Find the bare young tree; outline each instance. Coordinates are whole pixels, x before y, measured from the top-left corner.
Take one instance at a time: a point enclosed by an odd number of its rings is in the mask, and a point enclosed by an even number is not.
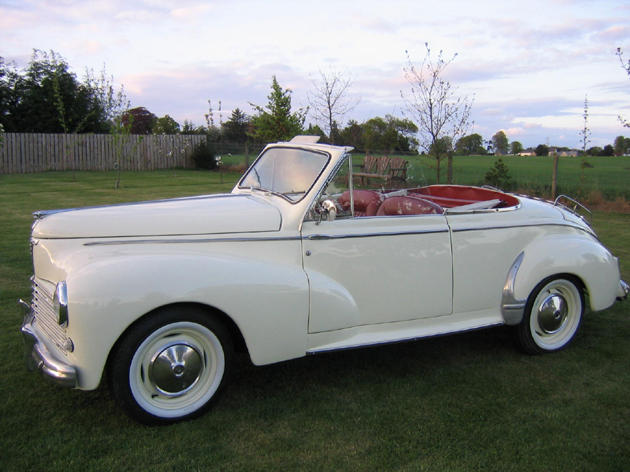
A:
[[[470,116],[473,100],[465,96],[458,96],[454,87],[444,77],[445,70],[454,60],[457,54],[453,55],[450,59],[445,59],[441,49],[436,58],[432,58],[430,46],[425,42],[426,52],[425,58],[419,66],[415,65],[407,51],[407,64],[403,69],[406,78],[410,86],[408,94],[401,90],[401,94],[411,118],[418,126],[419,142],[422,148],[436,159],[437,163],[436,170],[437,183],[440,183],[440,161],[446,154],[447,160],[447,182],[452,184],[452,162],[453,150],[437,144],[446,136],[454,143],[467,132],[470,125]]]
[[[578,132],[582,146],[583,157],[586,155],[588,145],[591,141],[590,137],[591,135],[591,131],[588,125],[588,102],[587,95],[585,95],[584,105],[583,122],[584,120],[583,129]]]
[[[617,53],[616,53],[619,58],[622,67],[627,73],[630,79],[630,59],[626,61],[624,60],[623,53],[622,49],[619,47],[617,49]],[[630,128],[630,121],[627,121],[623,116],[619,115],[618,118],[624,127],[626,127]]]
[[[346,114],[356,107],[359,101],[351,99],[348,95],[349,90],[352,84],[351,79],[344,76],[341,72],[335,71],[331,71],[327,73],[320,71],[320,80],[313,82],[314,89],[308,96],[309,104],[314,113],[316,121],[322,124],[329,137],[331,144],[335,143],[335,127]]]

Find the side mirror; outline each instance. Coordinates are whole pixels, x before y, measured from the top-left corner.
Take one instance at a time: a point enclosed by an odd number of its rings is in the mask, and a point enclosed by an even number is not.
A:
[[[321,206],[322,210],[322,217],[325,213],[325,219],[328,221],[334,221],[336,217],[337,213],[337,209],[335,204],[331,199],[327,199],[322,202]]]

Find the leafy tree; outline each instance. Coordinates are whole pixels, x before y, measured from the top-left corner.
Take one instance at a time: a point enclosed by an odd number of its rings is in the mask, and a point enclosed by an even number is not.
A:
[[[253,129],[250,134],[255,140],[263,142],[288,141],[296,135],[300,134],[306,117],[306,111],[300,108],[295,112],[291,113],[291,90],[282,88],[278,83],[275,75],[272,79],[271,91],[268,97],[268,103],[265,108],[251,103],[250,104],[258,114],[251,119]]]
[[[523,144],[518,141],[514,141],[510,143],[510,153],[514,155],[516,155],[523,151]]]
[[[608,144],[606,145],[605,145],[602,151],[601,156],[607,156],[607,157],[615,155],[614,154],[614,149],[612,145]]]
[[[501,130],[494,134],[492,138],[492,142],[494,150],[496,155],[502,155],[507,154],[508,148],[508,139],[504,131]]]
[[[5,64],[4,60],[0,57],[0,119],[7,131],[26,132],[70,133],[87,132],[110,132],[113,117],[128,105],[122,87],[117,93],[104,70],[98,78],[91,71],[87,71],[83,82],[79,81],[74,73],[70,71],[68,63],[58,53],[35,50],[26,69],[20,72],[14,66]]]
[[[405,76],[410,86],[410,93],[400,92],[407,104],[407,108],[418,127],[420,139],[419,144],[428,153],[434,143],[445,136],[450,136],[455,143],[465,133],[469,126],[469,119],[473,101],[465,97],[456,95],[455,91],[450,82],[444,78],[445,69],[455,60],[456,54],[451,59],[445,59],[442,50],[438,53],[437,58],[433,59],[428,43],[425,43],[426,55],[419,67],[414,64],[407,52],[407,64],[404,68]],[[452,183],[452,152],[447,153],[447,182]],[[440,161],[444,156],[440,154],[433,155],[437,162],[436,171],[437,182],[440,183]],[[440,146],[433,146],[434,150],[438,150]]]
[[[355,120],[350,120],[347,125],[340,133],[340,142],[352,146],[357,149],[364,149],[363,130],[362,126]]]
[[[483,137],[476,133],[474,133],[463,137],[457,140],[455,147],[456,153],[462,155],[482,155],[486,153],[484,145]]]
[[[372,118],[360,125],[353,121],[349,122],[348,127],[341,132],[343,142],[354,145],[356,148],[363,149],[367,152],[381,151],[390,153],[395,152],[406,152],[417,149],[417,142],[413,136],[417,131],[415,124],[409,120],[395,117],[391,115],[386,115],[385,118],[379,117]]]
[[[614,156],[622,156],[628,153],[630,149],[630,138],[626,138],[623,136],[617,136],[614,141],[613,148],[614,146]]]
[[[188,135],[201,135],[206,134],[207,130],[204,126],[197,126],[192,122],[188,120],[184,120],[181,130],[181,134]]]
[[[247,133],[250,126],[250,119],[245,113],[238,108],[237,108],[232,111],[231,118],[222,124],[221,129],[223,136],[226,141],[237,143],[242,143],[246,142],[248,138]]]
[[[131,134],[142,135],[151,134],[153,128],[157,121],[157,117],[144,107],[136,107],[125,112],[122,117],[122,122],[124,126],[129,126]]]
[[[586,153],[587,155],[594,156],[601,156],[603,151],[604,150],[600,147],[596,146],[589,148]]]
[[[368,120],[362,125],[365,150],[367,152],[373,152],[378,150],[383,151],[387,150],[392,147],[392,141],[391,136],[387,136],[387,125],[384,119],[380,117],[375,117]]]
[[[512,184],[511,177],[509,174],[509,170],[507,166],[503,161],[502,158],[498,158],[493,165],[486,174],[484,180],[485,183],[494,187],[506,190],[509,190]]]
[[[180,131],[180,125],[171,117],[168,114],[164,116],[157,119],[152,129],[153,134],[160,135],[169,135],[178,134]]]
[[[549,148],[547,145],[543,144],[539,144],[535,149],[536,156],[547,156],[549,153]]]
[[[317,125],[315,125],[309,124],[309,127],[303,132],[307,135],[315,136],[319,136],[320,138],[319,142],[322,143],[327,143],[328,141],[328,137],[327,137],[325,132]]]
[[[336,143],[334,131],[335,123],[350,111],[357,105],[357,101],[350,100],[347,95],[351,85],[351,79],[344,77],[342,73],[334,71],[327,73],[320,71],[320,81],[314,83],[314,90],[309,96],[309,104],[315,115],[315,119],[321,123],[323,123],[332,144]]]
[[[433,144],[429,151],[433,155],[439,155],[437,154],[445,155],[452,151],[452,139],[448,136],[444,136],[433,143]]]

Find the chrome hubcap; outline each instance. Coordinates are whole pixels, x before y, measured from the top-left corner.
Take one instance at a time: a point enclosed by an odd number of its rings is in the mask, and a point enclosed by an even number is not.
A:
[[[538,324],[545,334],[553,334],[559,331],[563,326],[567,319],[568,313],[568,308],[567,303],[564,297],[557,293],[551,293],[542,302],[539,307],[537,316],[538,318]]]
[[[197,382],[204,368],[201,354],[195,347],[189,344],[180,342],[168,345],[154,356],[150,363],[149,372],[149,377],[151,382],[157,391],[166,396],[173,397],[182,395],[191,389]]]

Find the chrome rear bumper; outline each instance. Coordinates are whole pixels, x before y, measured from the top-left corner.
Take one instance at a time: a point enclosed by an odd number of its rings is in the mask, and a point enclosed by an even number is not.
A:
[[[25,344],[25,354],[27,369],[33,371],[40,371],[45,377],[58,384],[67,387],[77,387],[77,372],[75,368],[53,354],[48,348],[43,340],[38,337],[37,332],[33,326],[34,316],[30,310],[26,315],[21,330]]]
[[[619,295],[617,296],[617,300],[625,300],[627,297],[630,291],[630,286],[625,281],[621,280],[620,281]]]

